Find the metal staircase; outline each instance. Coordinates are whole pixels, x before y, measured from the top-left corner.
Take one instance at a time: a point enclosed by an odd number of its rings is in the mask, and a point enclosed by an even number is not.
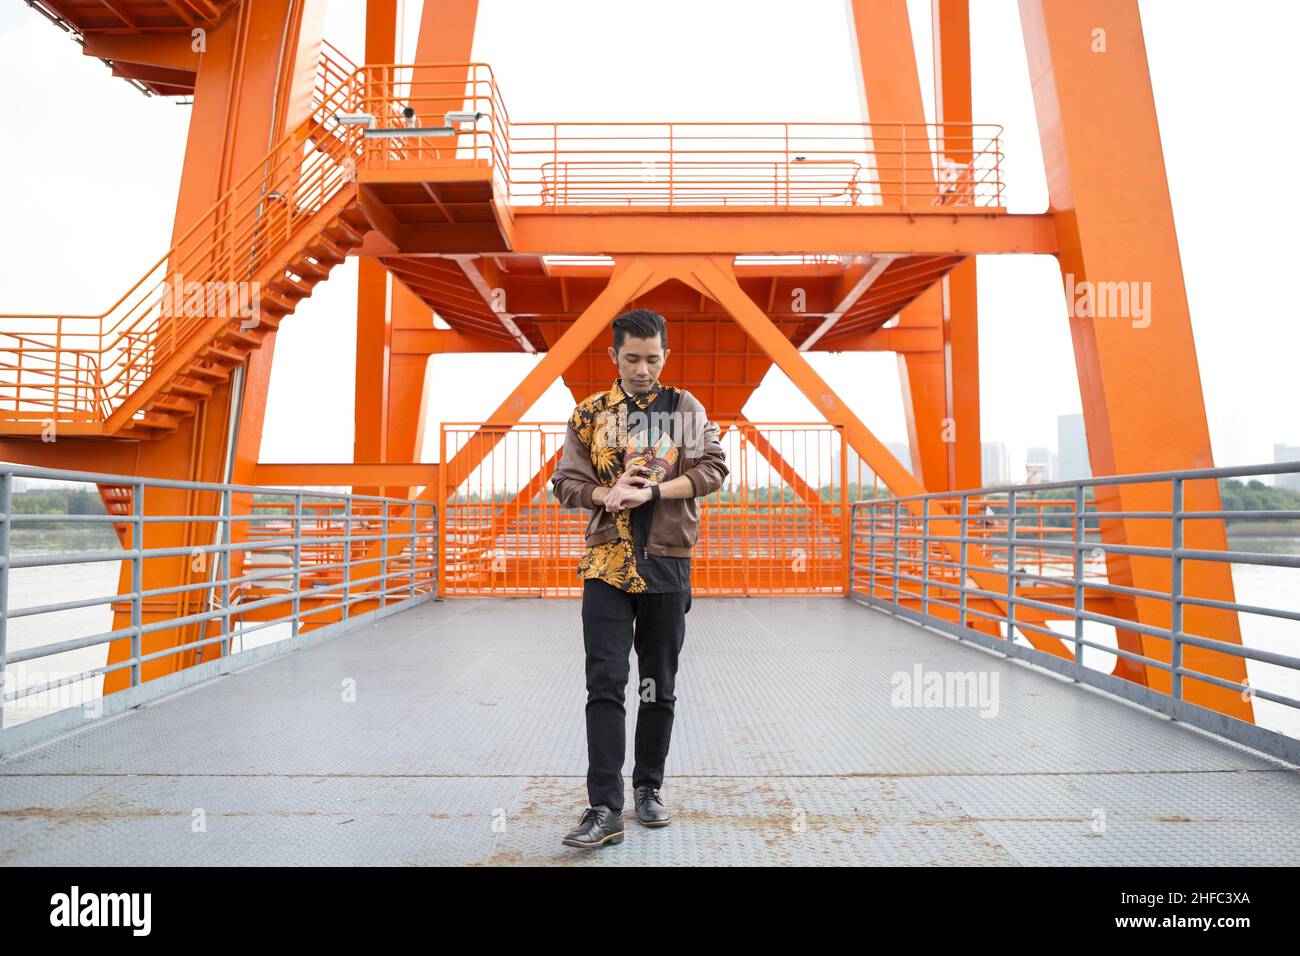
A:
[[[329,46],[321,55],[312,113],[222,195],[112,307],[97,316],[23,315],[0,318],[0,435],[33,435],[47,433],[153,439],[174,431],[278,326],[361,242],[372,225],[358,205],[355,172],[363,135],[359,128],[335,124],[334,113],[358,110],[361,94],[356,68]]]

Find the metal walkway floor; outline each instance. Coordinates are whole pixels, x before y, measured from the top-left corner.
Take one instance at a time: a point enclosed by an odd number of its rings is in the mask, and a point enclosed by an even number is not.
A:
[[[832,864],[1260,865],[1300,860],[1300,770],[1078,685],[838,598],[696,598],[688,617],[673,740],[662,796],[677,814],[669,827],[651,830],[637,824],[628,792],[625,842],[595,850],[568,849],[558,842],[586,806],[583,653],[577,601],[495,598],[431,603],[315,646],[209,681],[0,762],[0,863],[37,865]],[[894,707],[892,675],[922,670],[998,674],[997,715],[983,717],[977,707]],[[630,790],[636,673],[634,658],[628,700],[626,781]],[[354,680],[355,703],[343,698]]]

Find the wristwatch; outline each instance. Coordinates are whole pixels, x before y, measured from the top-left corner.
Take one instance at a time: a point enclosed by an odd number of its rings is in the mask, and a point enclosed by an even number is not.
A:
[[[657,501],[661,496],[661,490],[658,483],[651,485],[651,501]]]

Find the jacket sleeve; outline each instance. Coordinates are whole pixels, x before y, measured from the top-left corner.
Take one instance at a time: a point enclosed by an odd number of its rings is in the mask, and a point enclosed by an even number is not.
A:
[[[729,472],[725,459],[725,453],[720,443],[720,429],[717,423],[709,420],[702,404],[690,393],[686,392],[687,397],[682,404],[686,418],[683,424],[684,434],[683,448],[686,455],[697,459],[689,469],[683,472],[691,481],[696,497],[706,496],[720,489]]]
[[[560,504],[566,508],[581,507],[593,510],[596,506],[593,494],[599,482],[591,461],[589,446],[583,442],[571,419],[567,425],[561,458],[551,479],[551,485]]]

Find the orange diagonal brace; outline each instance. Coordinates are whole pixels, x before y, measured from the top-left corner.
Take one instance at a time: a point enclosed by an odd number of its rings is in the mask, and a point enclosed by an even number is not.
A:
[[[692,270],[693,284],[703,288],[729,312],[829,421],[842,426],[851,446],[897,496],[922,495],[925,490],[807,362],[805,357],[749,297],[739,285],[729,262],[721,257],[699,257]],[[968,549],[967,557],[972,576],[981,588],[991,591],[1005,591],[1005,577],[994,569],[978,549]],[[1072,657],[1061,641],[1027,630],[1024,636],[1038,649],[1066,658]],[[960,523],[948,520],[930,520],[930,529],[935,536],[960,536]],[[1042,626],[1045,621],[1043,613],[1025,608],[1018,611],[1019,619]],[[960,560],[960,548],[955,544],[945,543],[944,548],[954,560]],[[921,512],[921,502],[906,502],[907,509],[918,516]],[[994,602],[1000,613],[1006,612],[1005,602]]]

